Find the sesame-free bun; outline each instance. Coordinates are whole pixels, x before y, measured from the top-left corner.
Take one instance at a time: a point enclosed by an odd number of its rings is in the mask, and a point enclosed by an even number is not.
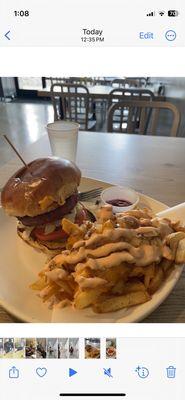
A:
[[[37,159],[28,164],[28,168],[24,167],[19,170],[9,179],[2,192],[1,197],[1,203],[7,214],[14,216],[21,217],[28,216],[32,217],[46,213],[56,208],[65,203],[65,200],[73,194],[77,192],[77,188],[80,183],[81,173],[78,167],[72,162],[68,160],[55,157],[49,157],[47,158],[43,158]]]

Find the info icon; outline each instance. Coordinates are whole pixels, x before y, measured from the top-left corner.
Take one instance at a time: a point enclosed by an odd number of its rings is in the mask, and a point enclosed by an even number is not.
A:
[[[147,368],[143,366],[138,366],[135,371],[136,372],[137,372],[139,378],[145,379],[146,378],[149,376],[149,372],[148,368]]]

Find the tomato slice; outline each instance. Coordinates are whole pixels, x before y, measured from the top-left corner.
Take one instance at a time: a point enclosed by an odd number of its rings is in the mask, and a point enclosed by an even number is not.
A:
[[[63,227],[56,227],[55,231],[51,232],[52,233],[45,234],[44,229],[43,227],[37,227],[32,231],[32,235],[36,237],[38,240],[43,241],[58,241],[67,239],[69,235],[61,228]],[[75,220],[74,222],[79,225],[83,224],[84,221],[88,219],[87,210],[86,212],[85,208],[81,207],[82,208],[77,209],[76,213]]]
[[[46,234],[44,233],[44,229],[39,227],[37,227],[33,230],[33,234],[38,240],[43,241],[55,241],[67,239],[68,235],[61,227],[57,227],[54,231],[48,234]]]

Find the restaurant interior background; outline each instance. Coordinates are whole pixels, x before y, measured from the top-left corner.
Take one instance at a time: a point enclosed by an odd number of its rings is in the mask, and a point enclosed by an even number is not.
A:
[[[82,112],[85,116],[75,115],[71,115],[69,119],[85,118],[86,110],[88,114],[86,127],[80,120],[80,129],[101,132],[108,132],[108,110],[112,104],[118,101],[126,101],[131,99],[125,96],[132,93],[133,100],[159,101],[165,104],[170,103],[176,107],[175,112],[179,114],[180,122],[175,128],[175,132],[171,132],[172,124],[172,113],[168,110],[162,109],[160,112],[159,124],[155,135],[166,136],[172,136],[185,137],[185,119],[184,115],[185,101],[185,78],[161,77],[101,77],[90,77],[86,78],[74,77],[61,78],[49,77],[2,77],[0,80],[0,132],[4,133],[8,132],[9,137],[20,152],[27,146],[40,138],[46,132],[45,127],[48,122],[53,122],[54,118],[54,110],[51,98],[51,85],[54,84],[80,86],[76,91],[84,93],[89,96],[88,111],[83,108]],[[7,161],[12,157],[12,151],[0,137],[0,165]],[[128,113],[124,110],[124,119]],[[119,131],[119,126],[115,127],[115,131]],[[57,114],[56,119],[63,117]],[[119,119],[117,110],[116,118]],[[141,132],[147,135],[148,132]],[[127,133],[127,129],[122,130]],[[154,134],[154,132],[149,132],[149,134]],[[118,94],[118,100],[115,99]],[[137,130],[133,133],[139,133]]]

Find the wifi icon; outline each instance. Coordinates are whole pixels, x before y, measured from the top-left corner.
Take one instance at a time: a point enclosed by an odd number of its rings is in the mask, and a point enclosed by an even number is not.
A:
[[[159,15],[162,16],[166,15],[165,14],[165,12],[163,11],[159,11]]]

